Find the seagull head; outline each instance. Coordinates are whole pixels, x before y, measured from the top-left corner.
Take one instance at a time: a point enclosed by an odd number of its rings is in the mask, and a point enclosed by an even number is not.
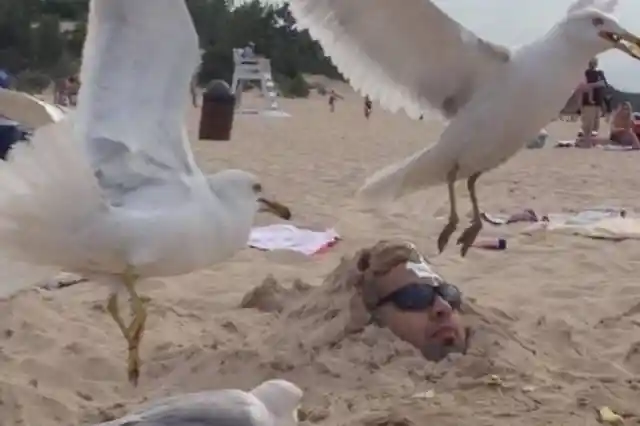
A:
[[[299,423],[298,412],[303,394],[303,391],[294,384],[288,381],[279,379],[264,382],[252,390],[250,393],[262,402],[266,408],[275,420],[273,424],[276,426],[295,426]]]
[[[617,49],[636,59],[640,59],[640,38],[622,27],[616,18],[599,10],[592,8],[586,8],[573,13],[570,13],[561,25],[565,33],[573,42],[592,50],[591,54],[594,56],[598,54],[613,48]]]
[[[251,173],[240,170],[226,170],[207,177],[210,189],[222,200],[230,202],[242,202],[257,203],[257,210],[261,212],[268,212],[286,220],[291,219],[291,212],[289,208],[282,204],[265,196],[262,185],[257,177]]]

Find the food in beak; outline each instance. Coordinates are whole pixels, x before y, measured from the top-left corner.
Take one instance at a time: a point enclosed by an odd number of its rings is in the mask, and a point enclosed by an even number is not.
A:
[[[623,52],[636,59],[640,59],[640,38],[630,33],[626,33],[618,34],[612,32],[604,31],[600,32],[600,36],[610,42],[614,44],[614,47]]]
[[[281,218],[286,220],[290,220],[292,215],[290,209],[284,205],[275,201],[270,200],[261,197],[257,200],[260,204],[260,211],[269,212]]]

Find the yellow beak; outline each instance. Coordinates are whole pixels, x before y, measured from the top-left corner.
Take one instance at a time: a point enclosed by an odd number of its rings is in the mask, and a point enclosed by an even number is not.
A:
[[[640,61],[640,37],[626,31],[620,33],[616,33],[605,31],[600,32],[600,36],[613,44],[615,48]]]
[[[257,199],[260,205],[259,211],[271,213],[281,218],[286,220],[290,220],[292,216],[290,209],[284,205],[276,201],[262,197]]]

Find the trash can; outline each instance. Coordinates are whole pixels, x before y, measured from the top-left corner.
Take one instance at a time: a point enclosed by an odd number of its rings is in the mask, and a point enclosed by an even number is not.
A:
[[[224,80],[213,80],[206,88],[202,97],[202,103],[199,132],[199,139],[204,140],[212,140],[217,141],[230,140],[234,117],[235,103],[235,96],[231,91],[229,86]]]

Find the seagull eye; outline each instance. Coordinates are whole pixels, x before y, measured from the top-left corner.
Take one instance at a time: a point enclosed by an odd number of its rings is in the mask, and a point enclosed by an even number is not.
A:
[[[604,19],[600,17],[594,17],[596,18],[592,18],[592,24],[596,27],[600,27],[604,25]]]
[[[261,193],[262,191],[262,185],[258,183],[254,183],[256,184],[253,184],[252,188],[255,193]]]

